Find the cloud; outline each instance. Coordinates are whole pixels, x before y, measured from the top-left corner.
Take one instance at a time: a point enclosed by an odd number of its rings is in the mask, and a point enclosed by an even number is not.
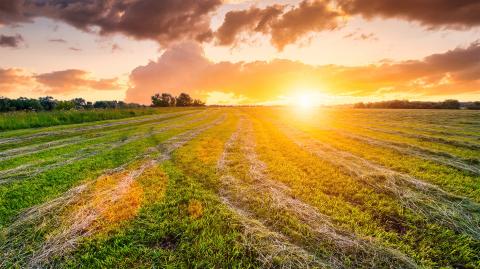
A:
[[[49,42],[56,43],[67,43],[67,41],[61,38],[56,38],[58,39],[49,39]]]
[[[0,1],[0,25],[2,24],[6,24],[26,21],[26,18],[23,17],[21,12],[22,8],[22,1],[16,0],[4,0]]]
[[[82,51],[82,49],[75,47],[69,47],[69,50],[73,51],[78,52]]]
[[[113,44],[112,44],[111,48],[111,52],[114,53],[118,51],[122,51],[122,47],[116,43],[115,43]]]
[[[417,22],[429,28],[446,28],[465,29],[480,25],[480,2],[476,0],[453,1],[449,0],[407,0],[403,1],[391,0],[303,0],[292,8],[283,5],[274,5],[264,8],[250,7],[249,9],[232,11],[226,13],[223,24],[218,28],[215,34],[217,44],[227,46],[234,45],[242,40],[242,36],[247,36],[253,33],[259,33],[269,36],[272,44],[280,51],[287,45],[295,43],[300,39],[311,33],[333,30],[338,28],[342,21],[346,21],[349,16],[359,15],[368,19],[376,17],[385,18],[393,18]],[[355,34],[354,40],[374,40],[375,36],[371,34]]]
[[[367,33],[361,32],[358,28],[357,30],[349,33],[344,36],[344,38],[349,39],[365,41],[378,41],[378,38],[375,33]]]
[[[224,21],[215,34],[218,44],[223,45],[231,45],[236,43],[242,34],[256,32],[269,35],[271,39],[271,43],[279,50],[283,50],[286,45],[294,43],[310,33],[328,30],[333,30],[338,27],[338,21],[340,14],[329,6],[328,1],[308,0],[304,0],[296,7],[288,9],[285,5],[275,5],[267,7],[263,9],[252,7],[250,9],[237,11],[231,11],[226,14]]]
[[[183,44],[167,50],[157,61],[134,69],[130,76],[131,87],[127,91],[126,100],[132,102],[149,103],[151,95],[157,92],[170,92],[177,94],[182,91],[187,91],[198,97],[210,97],[213,92],[217,98],[222,94],[238,97],[244,103],[258,103],[271,101],[276,98],[290,95],[296,91],[308,89],[318,91],[325,94],[345,96],[377,96],[392,94],[408,96],[441,96],[480,92],[480,43],[476,42],[465,48],[459,48],[440,54],[434,54],[421,60],[383,63],[373,65],[349,67],[337,65],[314,66],[288,60],[281,60],[231,63],[227,62],[213,63],[206,58],[201,47],[194,43]]]
[[[256,31],[257,32],[267,33],[270,30],[269,25],[283,13],[284,6],[279,5],[275,5],[263,9],[252,7],[246,10],[232,11],[228,12],[226,15],[223,23],[216,32],[216,36],[218,44],[223,45],[232,45],[238,41],[238,36],[243,33]]]
[[[7,47],[16,48],[20,46],[24,41],[23,37],[19,34],[11,36],[4,35],[0,35],[0,47]]]
[[[361,15],[367,18],[379,17],[384,18],[396,18],[405,20],[418,22],[425,26],[435,28],[439,27],[456,28],[467,28],[480,25],[480,2],[477,0],[460,0],[456,1],[448,0],[404,0],[400,1],[396,0],[336,0],[337,4],[346,14],[353,15]]]
[[[284,5],[274,4],[265,8],[251,7],[246,9],[227,12],[221,26],[214,32],[210,26],[210,21],[216,10],[224,4],[243,1],[207,0],[40,0],[1,0],[0,5],[0,24],[10,24],[30,22],[37,17],[45,17],[64,22],[82,30],[94,32],[104,35],[119,33],[138,39],[147,39],[154,40],[164,47],[184,41],[209,42],[213,40],[219,45],[228,46],[237,44],[243,36],[258,33],[266,35],[277,49],[282,50],[286,45],[294,43],[312,33],[334,30],[346,22],[349,16],[360,15],[367,19],[376,17],[385,18],[393,18],[417,22],[429,28],[470,28],[480,25],[480,2],[476,0],[420,0],[304,0],[292,5]]]
[[[57,71],[49,73],[40,74],[35,76],[36,81],[47,88],[43,91],[48,94],[63,94],[85,90],[116,90],[120,88],[117,78],[109,79],[93,79],[89,77],[89,73],[83,70],[69,69],[70,70]]]
[[[164,0],[160,1],[156,0],[46,0],[38,1],[16,0],[1,0],[0,5],[0,22],[9,23],[26,22],[36,17],[45,17],[65,22],[73,26],[86,31],[97,31],[101,34],[106,35],[116,33],[121,33],[137,39],[154,39],[162,45],[167,45],[173,42],[185,40],[193,40],[204,41],[209,39],[212,34],[210,28],[210,16],[213,11],[222,4],[221,0]]]
[[[24,70],[15,68],[4,69],[0,68],[0,95],[14,91],[19,88],[32,85],[34,83],[34,79],[28,74]]]

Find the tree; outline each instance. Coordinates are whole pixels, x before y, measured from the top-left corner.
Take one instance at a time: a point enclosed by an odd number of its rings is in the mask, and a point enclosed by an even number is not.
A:
[[[39,101],[44,110],[49,111],[50,111],[54,110],[57,105],[57,100],[50,96],[45,96],[47,97],[41,97],[40,96]]]
[[[160,95],[158,93],[151,97],[152,99],[152,106],[155,107],[171,107],[175,106],[176,102],[175,98],[170,94],[168,93],[163,93]]]
[[[86,108],[87,104],[86,100],[82,98],[75,98],[70,101],[73,102],[75,109],[79,109]]]
[[[442,105],[442,108],[447,109],[460,109],[461,105],[459,101],[458,100],[454,100],[450,99],[449,100],[445,100]]]
[[[193,100],[189,95],[185,93],[181,93],[177,98],[176,96],[176,106],[181,107],[185,107],[192,106],[193,102]]]
[[[93,106],[95,108],[100,108],[104,109],[111,108],[117,108],[118,106],[118,102],[116,101],[96,101]]]
[[[467,109],[474,110],[480,110],[480,101],[476,101],[476,102],[469,103],[466,107]]]
[[[192,106],[196,107],[200,107],[205,106],[205,103],[198,99],[195,99],[193,102]]]
[[[70,110],[75,108],[75,103],[72,101],[58,101],[56,108],[58,110]]]

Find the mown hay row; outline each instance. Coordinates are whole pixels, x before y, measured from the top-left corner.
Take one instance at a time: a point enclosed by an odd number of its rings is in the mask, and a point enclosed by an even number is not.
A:
[[[278,125],[282,132],[301,148],[334,165],[340,168],[347,173],[356,178],[380,192],[384,192],[395,197],[406,207],[432,221],[452,229],[458,232],[467,234],[478,240],[480,237],[480,205],[467,198],[458,196],[448,193],[436,186],[426,182],[417,179],[411,176],[397,172],[362,158],[351,153],[339,150],[332,146],[314,139],[307,134],[299,130],[283,125]]]
[[[128,164],[107,172],[96,180],[83,184],[68,191],[60,197],[40,205],[31,208],[20,214],[12,224],[2,231],[2,236],[0,242],[0,249],[2,253],[2,258],[0,262],[0,268],[16,265],[28,265],[28,267],[48,267],[53,258],[65,256],[78,245],[82,239],[102,230],[113,224],[135,216],[143,198],[142,190],[136,185],[136,180],[147,170],[158,164],[174,151],[207,129],[219,124],[225,119],[225,114],[215,120],[199,126],[192,130],[184,132],[163,142],[160,148],[160,154],[150,151],[148,156],[142,156],[143,161],[136,161],[140,165]],[[132,165],[137,168],[128,169]],[[152,157],[159,157],[153,160]]]
[[[122,125],[126,125],[161,119],[171,117],[177,115],[188,114],[193,112],[191,111],[183,111],[181,112],[176,112],[143,117],[139,119],[129,119],[100,124],[96,124],[82,127],[70,128],[63,126],[59,130],[47,131],[41,131],[34,134],[22,135],[13,137],[5,138],[0,139],[0,145],[8,143],[22,142],[41,137],[63,135],[79,133],[111,127]]]
[[[100,154],[106,150],[111,150],[142,139],[174,129],[186,126],[194,122],[203,120],[208,117],[205,114],[203,117],[169,125],[150,132],[144,132],[129,137],[125,139],[116,141],[114,140],[107,142],[93,144],[83,148],[81,150],[63,155],[59,155],[52,159],[48,160],[49,164],[45,165],[41,159],[32,163],[23,164],[17,167],[0,171],[0,185],[9,183],[15,180],[23,180],[34,177],[37,175],[50,170],[65,166],[69,164],[89,158]]]
[[[337,131],[341,134],[346,137],[374,146],[382,147],[392,149],[400,153],[417,157],[455,168],[461,170],[480,175],[480,166],[472,164],[465,160],[461,158],[456,157],[450,154],[442,152],[437,152],[427,149],[403,143],[394,142],[390,141],[386,141],[354,134],[349,132]]]
[[[393,262],[411,268],[415,267],[414,263],[399,252],[374,245],[369,242],[361,240],[346,232],[337,230],[327,216],[321,214],[313,207],[291,196],[289,188],[278,182],[269,179],[266,173],[266,164],[259,160],[255,151],[255,141],[251,124],[242,121],[237,130],[226,144],[225,149],[218,163],[218,167],[223,185],[220,193],[226,205],[239,215],[245,226],[247,231],[253,230],[249,226],[252,222],[261,223],[267,230],[278,226],[279,231],[284,231],[289,226],[282,226],[281,220],[276,220],[274,215],[281,214],[288,218],[294,218],[299,224],[297,233],[302,234],[302,230],[309,236],[294,239],[280,232],[281,237],[274,237],[270,246],[261,246],[270,253],[261,253],[260,257],[273,257],[272,253],[277,253],[274,248],[278,246],[278,238],[287,239],[284,243],[288,246],[299,240],[303,246],[297,246],[289,249],[291,253],[286,252],[281,255],[290,255],[299,263],[292,266],[296,268],[311,266],[333,268],[382,266],[384,267]],[[245,180],[232,175],[238,168],[233,167],[240,161],[233,157],[240,152],[246,158],[248,169]],[[255,214],[257,207],[264,207],[261,212],[269,212],[269,216]],[[261,259],[262,264],[269,264],[273,261],[266,259]],[[261,244],[269,243],[262,240]],[[325,247],[328,251],[321,251]],[[284,266],[289,267],[291,263]],[[307,247],[308,251],[302,247]]]

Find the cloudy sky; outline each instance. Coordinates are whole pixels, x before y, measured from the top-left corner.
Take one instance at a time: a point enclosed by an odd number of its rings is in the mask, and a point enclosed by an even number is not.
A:
[[[188,93],[211,104],[283,104],[299,96],[307,96],[322,104],[334,104],[404,98],[415,100],[443,100],[449,98],[464,100],[480,100],[480,0],[269,0],[263,1],[215,0],[0,0],[0,95],[10,97],[35,97],[49,95],[61,99],[84,97],[90,100],[125,100],[130,102],[149,103],[150,97],[155,92]]]

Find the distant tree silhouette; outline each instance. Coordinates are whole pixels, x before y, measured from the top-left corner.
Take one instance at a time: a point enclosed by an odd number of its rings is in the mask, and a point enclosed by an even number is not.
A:
[[[49,111],[56,110],[89,109],[98,108],[96,109],[116,108],[120,109],[129,108],[140,108],[146,106],[134,103],[126,103],[122,101],[98,101],[93,104],[92,102],[87,102],[82,98],[77,98],[70,100],[57,100],[49,96],[45,97],[41,97],[37,99],[22,97],[15,99],[11,99],[4,97],[0,97],[0,112],[19,111]]]
[[[177,98],[176,96],[176,106],[179,107],[185,107],[192,106],[193,104],[193,100],[189,95],[185,93],[181,93]]]
[[[157,107],[170,107],[175,106],[176,102],[176,100],[171,94],[167,93],[163,93],[160,95],[158,93],[151,97],[152,101],[152,106]]]
[[[377,108],[382,109],[380,108],[389,109],[460,109],[462,105],[458,100],[449,99],[442,102],[424,102],[418,101],[398,100],[384,101],[380,102],[360,103],[355,104],[353,108]]]
[[[100,108],[104,109],[111,108],[117,108],[118,104],[118,102],[116,101],[96,101],[93,105],[94,108]]]
[[[192,106],[197,107],[205,106],[205,103],[198,99],[195,99],[193,102]]]
[[[471,102],[466,105],[466,108],[472,110],[480,110],[480,101],[475,101],[477,102]]]
[[[173,106],[181,107],[191,107],[193,106],[198,107],[205,106],[204,102],[198,99],[193,99],[189,94],[185,93],[181,93],[179,96],[175,97],[172,95],[168,93],[164,93],[160,94],[158,93],[150,97],[152,101],[151,107],[175,107]]]
[[[75,98],[71,100],[73,102],[76,109],[80,109],[85,108],[87,107],[87,103],[85,99],[81,98]]]
[[[59,110],[70,110],[75,108],[75,103],[72,101],[57,101],[57,104],[56,109]]]
[[[54,110],[57,105],[58,101],[54,99],[54,98],[50,96],[45,96],[47,97],[41,97],[40,96],[39,101],[44,110],[49,111],[50,111]]]

